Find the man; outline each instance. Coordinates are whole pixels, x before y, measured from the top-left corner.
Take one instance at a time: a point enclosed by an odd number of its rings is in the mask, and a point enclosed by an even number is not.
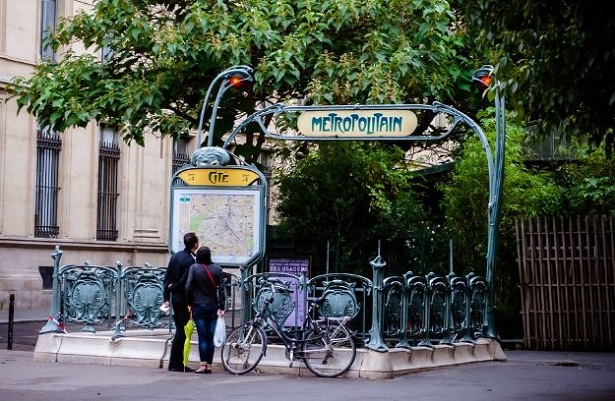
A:
[[[185,248],[172,256],[168,265],[164,280],[164,305],[168,306],[170,301],[173,311],[173,316],[175,327],[175,333],[173,337],[168,367],[168,371],[190,372],[194,370],[183,364],[183,351],[186,338],[184,330],[184,326],[188,323],[190,316],[185,292],[185,288],[188,270],[195,261],[195,253],[198,248],[199,240],[195,233],[190,232],[185,234],[183,239]]]

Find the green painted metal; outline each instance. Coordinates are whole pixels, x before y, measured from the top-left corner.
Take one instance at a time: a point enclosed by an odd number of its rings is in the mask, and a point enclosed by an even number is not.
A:
[[[453,343],[456,338],[463,336],[462,341],[474,342],[470,335],[470,331],[465,324],[465,317],[471,315],[470,302],[471,290],[468,284],[466,277],[458,276],[451,272],[447,277],[450,289],[450,313],[448,316],[450,320],[448,326],[450,329],[449,336],[446,340],[447,343]]]
[[[57,245],[52,255],[53,263],[52,289],[53,293],[47,322],[39,331],[40,334],[49,333],[63,332],[62,323],[60,320],[60,290],[59,292],[60,278],[58,273],[60,266],[60,260],[63,253],[60,249],[60,245]]]
[[[95,332],[94,326],[106,323],[110,324],[112,318],[118,311],[111,308],[117,305],[116,298],[119,287],[119,279],[121,266],[105,266],[93,265],[86,261],[83,265],[64,265],[59,270],[62,286],[62,318],[65,323],[83,323],[81,331],[90,332]]]
[[[329,298],[325,308],[319,311],[323,315],[349,315],[360,318],[362,328],[354,333],[363,339],[366,347],[379,352],[386,352],[393,338],[397,335],[396,347],[410,347],[412,342],[426,346],[433,346],[432,340],[447,345],[459,341],[473,342],[480,335],[495,338],[493,303],[493,281],[495,266],[495,252],[501,202],[505,137],[504,99],[496,88],[496,146],[494,158],[486,137],[479,126],[469,117],[452,107],[436,102],[431,105],[321,106],[287,106],[278,104],[254,113],[233,130],[222,148],[208,147],[197,149],[188,168],[210,169],[224,167],[252,168],[258,176],[257,185],[264,198],[266,191],[266,179],[255,166],[247,166],[226,149],[237,133],[250,123],[257,123],[268,138],[276,139],[310,141],[335,140],[377,140],[440,141],[446,139],[459,123],[464,123],[477,134],[487,157],[489,180],[487,272],[485,279],[472,273],[463,278],[450,274],[445,278],[430,273],[426,276],[414,276],[411,271],[400,277],[383,279],[386,263],[379,255],[370,263],[373,273],[373,280],[344,273],[335,273],[308,279],[304,273],[299,276],[277,273],[270,276],[281,276],[291,291],[291,298],[280,303],[284,308],[282,315],[288,317],[287,310],[298,308],[308,295],[315,296],[326,294]],[[130,269],[123,273],[119,261],[115,266],[71,265],[60,267],[59,263],[62,253],[57,245],[54,254],[53,297],[48,321],[39,333],[62,332],[64,320],[83,323],[86,331],[93,330],[93,326],[113,317],[118,318],[115,335],[120,336],[128,321],[147,327],[155,327],[160,316],[154,311],[161,299],[161,271],[155,271],[151,267]],[[358,110],[362,109],[407,110],[445,115],[449,120],[446,130],[402,137],[377,137],[335,138],[307,137],[291,133],[269,132],[264,125],[265,118],[273,114],[298,113],[305,111]],[[264,256],[264,250],[247,263],[240,265],[241,277],[234,277],[228,286],[232,294],[230,308],[236,307],[236,289],[240,289],[242,323],[250,319],[253,309],[249,307],[259,289],[257,278],[264,274],[250,275],[250,268]],[[367,335],[365,328],[368,296],[371,296],[371,328]],[[187,186],[176,178],[180,171],[173,177],[172,188]],[[221,88],[214,106],[214,116],[220,98],[226,88]],[[217,76],[215,81],[227,77],[232,68]],[[201,114],[203,118],[212,82]],[[261,227],[263,245],[265,227],[264,218]],[[262,202],[261,215],[265,217],[265,202]],[[199,124],[199,143],[202,124],[202,120]],[[493,73],[488,67],[482,72]],[[243,72],[245,66],[237,66]]]
[[[484,317],[487,289],[485,278],[471,273],[465,276],[457,276],[452,273],[444,277],[430,273],[424,276],[415,276],[410,271],[402,276],[382,277],[386,264],[379,256],[371,262],[373,279],[349,273],[329,273],[308,279],[304,270],[299,276],[283,272],[269,272],[252,274],[242,279],[230,274],[224,284],[229,295],[227,306],[229,327],[234,328],[241,324],[246,315],[251,319],[263,299],[268,299],[269,282],[275,282],[283,290],[276,293],[272,309],[276,321],[291,332],[304,323],[298,316],[304,316],[307,297],[324,298],[323,306],[317,310],[315,318],[349,318],[353,337],[370,349],[385,353],[391,347],[410,348],[416,346],[432,347],[437,344],[455,345],[460,342],[475,343],[476,338],[484,336]],[[88,331],[101,324],[111,325],[111,320],[115,317],[115,329],[111,339],[122,337],[126,331],[135,328],[171,327],[160,314],[159,307],[162,301],[162,287],[164,267],[154,268],[149,265],[123,268],[119,262],[115,266],[67,265],[58,268],[58,278],[50,315],[63,311],[47,323],[40,333],[63,332],[62,322],[83,324],[83,330]],[[58,246],[55,254],[58,264],[61,253]],[[235,321],[235,312],[241,313],[241,319]],[[371,328],[366,330],[367,319],[371,319]],[[241,298],[243,303],[236,302]]]
[[[504,176],[505,143],[506,137],[505,108],[505,100],[504,96],[499,89],[499,83],[496,87],[495,103],[496,121],[496,146],[494,165],[494,176],[490,183],[490,192],[493,203],[489,211],[490,219],[489,217],[491,230],[488,236],[488,246],[486,275],[487,289],[487,301],[485,305],[485,325],[487,329],[486,334],[488,338],[498,338],[495,329],[494,298],[494,290],[493,286],[495,274],[495,262],[496,256],[499,221],[501,212],[502,196]]]
[[[320,311],[322,317],[339,317],[342,313],[351,319],[350,324],[359,334],[357,335],[364,339],[367,335],[367,314],[369,307],[369,298],[373,293],[373,281],[366,277],[350,273],[335,272],[315,276],[306,281],[307,292],[310,296],[315,297],[325,296],[328,290],[335,289],[328,292],[335,295],[335,306],[331,308]],[[349,295],[351,290],[354,294],[353,296]],[[341,295],[343,291],[344,296]]]
[[[82,324],[81,332],[96,332],[96,326],[115,327],[113,338],[121,337],[123,332],[129,327],[145,328],[170,327],[159,309],[163,301],[163,281],[166,267],[153,268],[149,263],[142,267],[137,266],[123,267],[119,261],[114,266],[94,265],[86,261],[81,265],[59,265],[62,252],[57,245],[54,256],[54,273],[53,294],[48,321],[38,333],[64,332],[67,324]]]
[[[431,105],[417,104],[355,105],[325,105],[303,106],[276,104],[255,112],[249,116],[232,131],[223,144],[225,150],[233,143],[235,136],[250,124],[257,124],[267,138],[274,139],[304,141],[372,140],[384,141],[441,141],[447,138],[460,123],[466,124],[478,136],[487,158],[489,190],[488,215],[488,230],[486,264],[486,277],[487,289],[484,319],[483,323],[486,336],[496,339],[493,302],[494,296],[493,281],[495,266],[496,249],[504,172],[503,164],[505,151],[505,109],[504,96],[500,93],[498,80],[495,82],[496,135],[495,156],[492,155],[492,150],[484,133],[478,124],[462,112],[450,106],[437,102]],[[265,122],[278,115],[290,115],[318,111],[351,111],[355,110],[410,110],[416,112],[429,112],[449,118],[447,128],[440,132],[409,133],[405,136],[380,136],[376,138],[366,135],[347,136],[343,138],[338,137],[304,136],[294,126],[283,132],[271,131]],[[493,67],[487,65],[482,67],[473,74],[474,81],[485,75],[495,78]],[[293,121],[293,117],[286,120]]]
[[[274,300],[270,305],[271,316],[279,325],[283,327],[286,320],[293,311],[295,305],[292,300],[290,284],[289,282],[284,282],[280,279],[272,280],[274,287],[273,294],[271,286],[262,284],[265,280],[261,277],[259,280],[260,287],[252,303],[252,306],[255,313],[264,309],[264,303],[269,302],[270,298]],[[263,327],[267,330],[267,325]]]
[[[138,266],[131,266],[123,268],[120,276],[121,292],[124,302],[120,304],[120,316],[124,317],[116,323],[116,327],[125,326],[129,324],[135,325],[141,328],[145,328],[150,329],[162,326],[161,321],[164,317],[160,310],[160,306],[164,303],[163,294],[163,284],[166,271],[166,267],[161,267],[155,268],[146,263],[144,267]]]
[[[453,107],[437,102],[431,105],[419,104],[353,105],[320,105],[304,106],[276,104],[257,111],[246,118],[229,134],[222,147],[226,150],[233,142],[236,135],[249,125],[256,124],[267,138],[272,139],[307,141],[368,140],[389,141],[441,141],[447,138],[459,124],[463,123],[473,130],[479,138],[487,157],[489,182],[488,226],[486,265],[486,274],[487,290],[483,324],[486,335],[495,339],[493,298],[494,300],[493,280],[495,265],[495,259],[502,190],[505,132],[504,97],[500,94],[499,85],[496,80],[495,90],[496,116],[496,146],[494,158],[486,137],[479,125],[466,115]],[[395,135],[391,136],[350,135],[342,138],[338,136],[304,136],[297,128],[298,115],[307,112],[324,112],[365,111],[367,110],[383,111],[393,110],[402,111],[406,110],[416,113],[429,112],[434,114],[433,118],[440,115],[447,118],[446,128],[439,131],[409,132],[404,136]],[[233,66],[219,74],[211,83],[205,98],[199,122],[198,137],[200,146],[200,135],[206,108],[211,90],[220,79],[229,77],[230,72],[243,74],[252,78],[253,70],[249,66]],[[219,101],[227,87],[224,82],[220,88],[213,108],[208,146],[211,146],[213,138],[213,126]],[[485,65],[473,73],[473,82],[483,82],[482,76],[494,77],[494,70],[492,66]],[[279,115],[285,116],[285,124],[273,124],[278,128],[282,126],[289,127],[284,131],[271,131],[267,123]],[[378,315],[382,312],[382,305],[375,305]],[[374,339],[376,348],[380,347],[379,341]],[[379,319],[375,319],[375,323],[379,325]],[[248,274],[241,274],[244,279]]]
[[[404,287],[403,278],[398,276],[387,277],[383,281],[383,289],[385,294],[384,299],[384,314],[382,317],[382,325],[383,337],[388,338],[398,337],[399,341],[393,346],[401,348],[411,348],[407,338],[408,316],[408,300],[406,295],[407,291]]]
[[[318,308],[318,312],[321,317],[332,318],[348,317],[352,319],[356,317],[360,310],[360,308],[354,291],[355,283],[349,283],[342,280],[333,280],[325,283],[325,287],[322,296],[324,300]]]
[[[386,263],[379,254],[375,259],[370,262],[373,274],[374,292],[372,306],[372,326],[370,332],[369,341],[366,345],[366,347],[378,352],[384,352],[388,351],[388,348],[384,342],[381,333],[381,318],[384,314],[383,292],[384,270]]]
[[[444,318],[446,311],[447,282],[444,277],[437,276],[431,271],[426,277],[426,285],[424,286],[423,313],[423,339],[417,346],[421,346],[433,348],[434,345],[431,339],[432,335],[437,335],[442,339],[445,325]]]
[[[208,145],[210,148],[213,144],[214,131],[217,111],[221,99],[226,90],[231,86],[228,79],[235,74],[239,74],[245,77],[253,80],[253,70],[251,67],[243,65],[239,65],[237,66],[233,66],[220,73],[213,79],[208,88],[201,110],[197,132],[197,143],[199,147],[202,146],[201,137],[206,108],[213,88],[221,81],[224,80],[220,86],[212,110],[212,114],[210,119],[210,123],[208,139]]]

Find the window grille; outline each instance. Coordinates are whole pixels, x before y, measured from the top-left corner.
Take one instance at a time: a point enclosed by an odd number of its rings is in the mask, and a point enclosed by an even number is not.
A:
[[[99,148],[99,162],[97,218],[97,227],[96,240],[116,241],[118,237],[117,222],[117,204],[119,195],[118,190],[118,176],[120,153],[120,149],[118,143],[118,135],[113,129],[102,127]]]
[[[271,153],[267,150],[262,149],[258,156],[257,160],[262,166],[264,173],[265,176],[267,180],[271,179],[272,174],[271,167],[271,161],[272,157]]]
[[[190,163],[190,157],[188,149],[188,142],[189,138],[185,137],[181,138],[173,138],[173,146],[172,169],[173,175],[182,167],[186,164]]]
[[[51,48],[46,45],[45,40],[48,35],[55,30],[57,19],[57,0],[41,0],[41,19],[40,42],[40,55],[42,60],[55,61],[55,54]]]
[[[53,238],[57,238],[59,231],[57,219],[59,182],[59,156],[62,144],[59,134],[53,132],[48,130],[39,130],[37,133],[37,154],[36,177],[35,200],[34,233],[34,237]]]
[[[110,36],[106,36],[103,42],[103,45],[101,49],[101,60],[105,63],[109,63],[112,59],[115,53],[108,43],[111,39],[111,37]]]

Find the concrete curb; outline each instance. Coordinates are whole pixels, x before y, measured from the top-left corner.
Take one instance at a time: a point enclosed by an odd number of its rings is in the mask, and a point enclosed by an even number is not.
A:
[[[127,366],[157,368],[167,368],[171,336],[168,329],[154,329],[152,330],[132,330],[121,337],[113,339],[113,331],[90,333],[48,333],[40,334],[34,351],[34,360],[44,362],[71,363],[86,363],[117,366]],[[433,348],[423,347],[413,347],[409,349],[394,348],[386,352],[378,352],[363,348],[358,349],[356,359],[345,377],[373,379],[388,379],[416,371],[468,363],[492,361],[506,361],[507,357],[497,341],[490,339],[479,339],[474,343],[460,343],[453,345],[438,345]],[[256,373],[284,374],[299,376],[314,376],[302,363],[295,361],[291,367],[285,356],[284,346],[270,344],[267,348],[267,354],[255,370]],[[189,361],[193,368],[199,364],[197,338],[193,337]],[[214,370],[224,371],[219,361],[219,352],[215,353]]]

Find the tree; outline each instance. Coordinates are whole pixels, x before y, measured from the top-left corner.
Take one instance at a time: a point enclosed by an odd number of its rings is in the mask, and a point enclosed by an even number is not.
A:
[[[403,163],[404,153],[398,148],[375,143],[339,142],[320,144],[318,152],[312,152],[305,158],[292,163],[274,174],[279,195],[276,210],[280,218],[280,230],[285,238],[300,239],[304,246],[321,250],[312,254],[323,254],[328,240],[335,246],[334,266],[342,267],[343,271],[372,274],[359,269],[369,269],[368,261],[376,255],[378,240],[405,239],[414,234],[427,218],[427,213],[417,196],[411,181],[412,175]]]
[[[569,216],[615,214],[615,158],[606,158],[603,146],[578,155],[573,161],[561,164],[556,167],[554,173],[556,183],[563,193],[561,205],[559,209],[560,214]]]
[[[525,121],[538,121],[541,128],[539,134],[545,138],[555,131],[570,136],[587,136],[595,146],[605,142],[606,155],[611,155],[614,149],[615,77],[612,70],[615,63],[615,21],[610,14],[593,3],[571,0],[558,1],[516,0],[504,2],[492,0],[468,1],[452,1],[452,6],[462,11],[464,26],[475,36],[483,54],[489,54],[490,62],[494,63],[509,103]]]
[[[255,69],[254,96],[248,97],[229,92],[220,106],[214,144],[220,144],[221,137],[242,114],[253,110],[255,105],[302,97],[305,104],[336,104],[443,101],[458,99],[457,93],[466,89],[459,82],[467,82],[470,69],[462,52],[462,38],[450,28],[456,22],[447,1],[403,1],[369,2],[341,0],[271,0],[224,2],[207,2],[195,0],[97,0],[88,14],[82,13],[61,22],[46,44],[61,54],[58,62],[38,65],[30,78],[16,78],[13,82],[19,106],[34,114],[42,125],[60,132],[75,126],[82,127],[92,121],[102,121],[122,130],[124,141],[144,145],[144,133],[153,130],[163,135],[182,136],[197,126],[202,99],[214,76],[232,65],[252,65]],[[255,155],[260,142],[250,143],[234,153]],[[81,43],[89,52],[82,54],[74,51],[74,43]],[[96,57],[104,51],[105,58]]]
[[[515,257],[517,250],[515,232],[515,219],[519,217],[530,217],[558,214],[564,197],[564,191],[555,183],[553,175],[548,172],[531,169],[525,166],[525,154],[523,145],[526,134],[524,128],[509,121],[506,128],[507,137],[501,215],[497,235],[497,270],[494,276],[494,303],[498,312],[498,316],[508,320],[517,318],[520,307],[518,284],[518,268]],[[464,144],[455,158],[454,169],[449,181],[440,183],[443,194],[442,208],[446,217],[446,224],[454,244],[455,270],[457,274],[472,272],[482,275],[486,274],[488,198],[489,190],[486,156],[483,148],[477,137],[471,137]],[[492,108],[482,115],[481,124],[492,147],[496,136],[494,112]]]
[[[440,188],[443,193],[443,206],[448,226],[456,245],[460,266],[469,271],[478,271],[477,266],[483,268],[486,251],[488,199],[489,190],[486,155],[477,137],[472,137],[467,140],[455,158],[454,169],[449,181],[440,183]],[[500,262],[505,263],[508,255],[515,255],[514,228],[514,220],[518,217],[532,217],[558,214],[564,197],[564,191],[555,183],[553,175],[548,172],[531,169],[525,166],[525,154],[523,144],[527,132],[520,126],[509,122],[506,129],[507,135],[504,173],[503,198],[498,236]],[[481,124],[488,139],[492,144],[495,140],[495,119],[489,114],[482,114]],[[508,260],[514,265],[515,260]]]

